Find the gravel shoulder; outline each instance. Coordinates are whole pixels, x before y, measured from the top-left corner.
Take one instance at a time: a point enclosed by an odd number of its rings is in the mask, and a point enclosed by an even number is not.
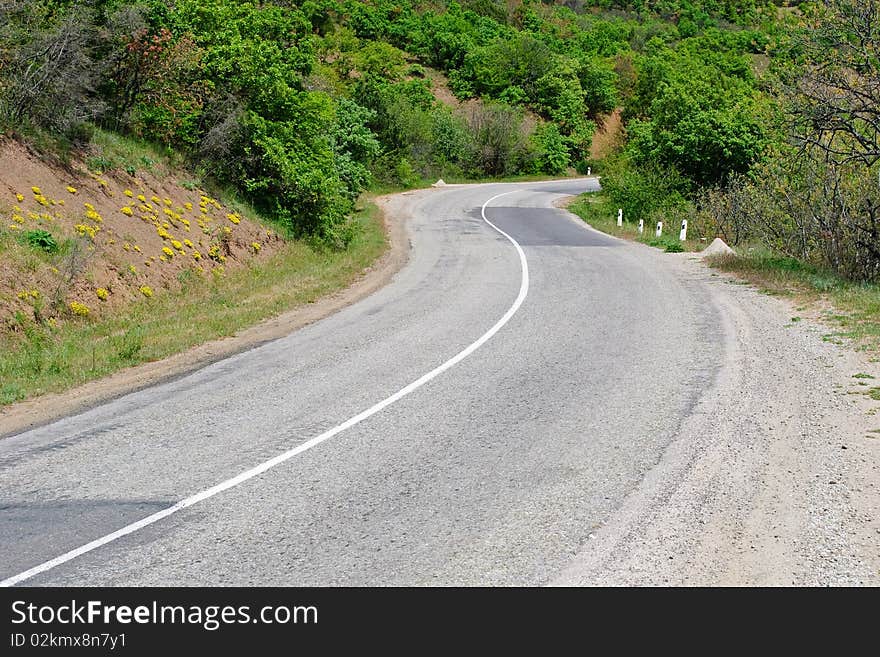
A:
[[[645,258],[657,258],[681,277],[704,284],[722,319],[725,338],[724,358],[713,385],[706,391],[656,465],[603,526],[594,531],[577,557],[551,584],[558,585],[871,585],[880,584],[880,497],[878,493],[880,450],[878,407],[854,375],[861,373],[880,378],[880,366],[859,353],[823,340],[829,329],[809,321],[792,322],[795,307],[783,299],[766,296],[733,277],[715,272],[692,254],[664,254],[644,246]]]

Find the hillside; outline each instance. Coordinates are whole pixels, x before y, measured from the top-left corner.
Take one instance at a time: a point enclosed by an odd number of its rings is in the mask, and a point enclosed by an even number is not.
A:
[[[591,171],[602,176],[602,194],[584,207],[584,219],[599,226],[622,207],[626,226],[689,223],[689,236],[698,245],[720,236],[739,250],[744,271],[756,253],[770,269],[807,271],[811,280],[873,286],[880,278],[878,167],[878,1],[833,0],[811,3],[764,0],[539,2],[535,0],[245,2],[230,0],[164,2],[17,0],[6,7],[0,22],[0,214],[4,263],[0,269],[0,321],[32,371],[62,369],[45,352],[61,349],[54,325],[88,326],[141,306],[151,292],[156,305],[194,292],[233,286],[225,276],[247,277],[298,247],[331,267],[337,284],[350,280],[354,270],[335,270],[347,258],[365,268],[380,252],[376,215],[363,200],[376,192],[417,187],[434,182],[566,175]],[[278,312],[284,304],[273,298],[259,318]],[[10,400],[26,394],[11,384]],[[224,200],[204,189],[226,189]]]
[[[254,258],[267,258],[283,244],[276,232],[223,204],[192,184],[185,187],[172,176],[159,177],[146,168],[132,175],[116,172],[104,174],[89,173],[83,162],[72,162],[66,169],[49,165],[17,142],[0,143],[0,212],[10,220],[0,233],[3,260],[0,264],[0,321],[7,330],[22,330],[25,317],[55,326],[74,317],[98,317],[131,302],[178,288],[189,276],[221,277],[228,271],[248,265]]]
[[[332,301],[245,335],[238,335],[254,325],[338,292],[361,280],[388,247],[380,211],[365,198],[347,219],[354,236],[344,250],[291,236],[288,227],[269,220],[228,193],[209,192],[194,182],[197,174],[148,145],[106,132],[96,132],[94,144],[62,160],[9,139],[0,143],[0,253],[0,405],[36,396],[32,406],[19,407],[18,413],[41,418],[80,408],[82,404],[192,369],[301,325],[336,307]],[[133,368],[130,375],[108,379],[109,384],[83,396],[43,403],[46,393],[63,391],[137,365],[159,361],[175,355],[165,366]],[[211,341],[232,336],[236,339],[212,346]]]

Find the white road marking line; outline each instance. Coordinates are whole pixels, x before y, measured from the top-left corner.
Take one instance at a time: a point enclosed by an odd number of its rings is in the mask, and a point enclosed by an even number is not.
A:
[[[497,198],[519,191],[518,189],[494,195],[481,206],[481,218],[491,227],[510,241],[518,252],[521,268],[521,283],[518,295],[512,306],[492,327],[477,340],[450,359],[392,395],[337,426],[271,459],[214,486],[184,499],[169,507],[18,574],[0,581],[0,587],[10,587],[56,567],[132,533],[249,480],[333,437],[388,407],[462,361],[493,337],[516,313],[527,296],[529,287],[529,272],[526,257],[520,245],[508,234],[489,221],[486,215],[486,207]]]

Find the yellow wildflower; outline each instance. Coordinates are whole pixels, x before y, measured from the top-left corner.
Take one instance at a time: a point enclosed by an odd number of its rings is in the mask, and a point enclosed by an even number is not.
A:
[[[74,194],[77,192],[77,189],[69,185],[66,188],[66,189],[69,193]]]
[[[42,192],[40,188],[34,185],[31,189],[34,195],[38,196],[42,195]]]
[[[183,242],[187,247],[192,248],[193,248],[194,245],[191,240],[187,239],[186,238]]]
[[[97,227],[84,224],[78,224],[73,227],[79,234],[84,236],[87,235],[94,241],[96,234],[100,229]]]
[[[107,289],[98,287],[96,290],[96,294],[99,299],[103,301],[106,301],[109,296],[109,293]]]
[[[132,191],[129,189],[127,189],[123,191],[123,194],[128,197],[131,198],[134,196]]]
[[[170,258],[174,256],[174,252],[170,248],[166,247],[163,247],[162,250],[163,253]]]
[[[192,253],[192,257],[196,260],[200,260],[202,257],[199,251],[195,250],[193,250]]]
[[[175,250],[176,249],[181,251],[183,250],[183,246],[181,242],[177,240],[172,240],[171,243]]]
[[[146,197],[142,194],[140,194],[135,198],[142,203],[146,203],[147,201]]]
[[[25,198],[22,194],[18,193],[16,194],[16,198],[19,202],[23,202]]]
[[[75,315],[85,317],[89,315],[90,310],[87,306],[76,301],[69,302],[69,308]]]
[[[238,225],[240,222],[240,218],[235,214],[228,214],[227,217],[233,224]]]
[[[255,253],[259,252],[261,245],[257,242],[253,242],[251,245]]]
[[[153,291],[149,286],[145,285],[139,288],[140,292],[146,297],[149,298],[153,296]]]
[[[131,207],[127,206],[121,208],[121,212],[126,215],[129,216],[133,216],[133,211]]]

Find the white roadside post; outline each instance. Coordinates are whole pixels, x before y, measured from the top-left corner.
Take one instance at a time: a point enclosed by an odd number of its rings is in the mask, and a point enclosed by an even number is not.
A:
[[[644,230],[644,219],[640,219],[639,221],[638,228],[638,232],[639,234],[643,234]]]
[[[617,226],[620,227],[622,226],[623,218],[623,210],[621,207],[619,210],[618,208]]]
[[[663,224],[662,220],[657,222],[656,233],[656,237],[661,237],[662,235]]]
[[[680,241],[685,241],[687,236],[687,226],[688,224],[687,219],[683,219],[681,224],[680,235],[679,237]]]
[[[587,172],[587,176],[590,176],[591,174],[591,167],[588,167]]]

